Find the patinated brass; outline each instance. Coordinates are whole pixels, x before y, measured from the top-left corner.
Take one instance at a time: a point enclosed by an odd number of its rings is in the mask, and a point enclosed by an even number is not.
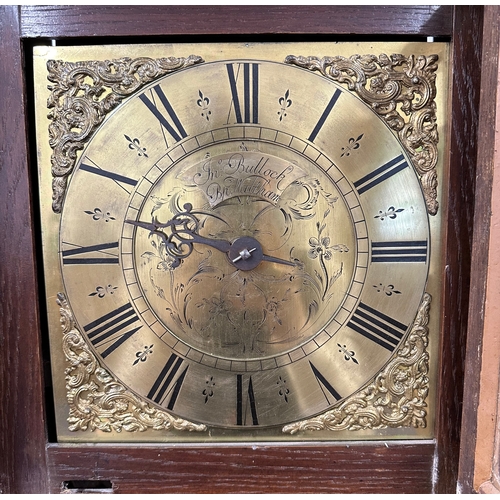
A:
[[[44,253],[50,325],[55,325],[59,313],[65,318],[64,345],[50,326],[58,431],[61,440],[206,441],[309,439],[366,439],[432,436],[438,339],[440,221],[438,179],[443,166],[438,153],[442,149],[439,96],[445,94],[446,72],[436,80],[438,69],[447,62],[446,44],[418,44],[392,51],[409,56],[353,56],[361,47],[322,44],[194,45],[160,47],[39,48],[34,60],[37,82],[50,70],[49,106],[58,108],[46,118],[37,110]],[[295,57],[288,54],[312,52],[321,57]],[[61,369],[69,362],[65,383],[61,384]],[[38,82],[37,100],[48,94]],[[437,313],[429,315],[430,293]]]
[[[171,429],[193,431],[207,431],[206,426],[179,419],[149,404],[129,391],[104,368],[89,347],[88,343],[75,325],[73,315],[63,294],[59,294],[57,302],[60,307],[61,321],[63,331],[62,346],[69,367],[66,371],[67,395],[70,410],[68,418],[69,431],[99,430],[105,432],[143,432],[150,428],[159,431],[167,431]]]
[[[79,153],[109,112],[121,103],[124,98],[138,90],[148,83],[162,76],[203,61],[199,56],[190,56],[186,58],[177,58],[173,57],[154,59],[144,57],[133,60],[127,57],[110,61],[88,61],[75,63],[53,60],[47,62],[48,80],[54,84],[48,87],[51,93],[46,106],[53,110],[47,115],[51,122],[49,126],[50,145],[53,150],[51,158],[53,182],[53,211],[60,213],[65,192],[68,178],[72,172]]]
[[[333,409],[317,417],[285,426],[283,432],[292,434],[306,430],[325,430],[333,431],[344,430],[379,429],[389,427],[427,427],[427,400],[429,388],[429,378],[428,328],[431,298],[430,294],[425,294],[414,324],[400,349],[381,373],[377,375],[374,381],[361,391],[347,398]]]
[[[435,84],[438,55],[413,55],[406,57],[400,54],[374,56],[357,54],[347,58],[342,56],[317,58],[288,55],[285,62],[319,72],[337,82],[347,85],[352,90],[377,113],[381,116],[392,129],[398,132],[398,137],[412,160],[413,165],[421,177],[421,181],[429,213],[435,216],[438,210],[437,195],[438,181],[436,167],[438,159],[438,136],[436,118],[436,88]]]

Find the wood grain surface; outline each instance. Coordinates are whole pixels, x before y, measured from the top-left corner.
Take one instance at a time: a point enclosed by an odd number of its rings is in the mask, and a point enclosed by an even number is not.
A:
[[[478,130],[477,159],[475,182],[474,219],[469,221],[473,227],[472,246],[470,296],[465,364],[464,405],[460,450],[459,491],[470,493],[482,483],[474,481],[475,461],[475,454],[483,452],[493,461],[491,448],[481,450],[476,448],[476,440],[478,428],[477,411],[479,400],[484,321],[490,237],[492,184],[495,158],[495,131],[497,115],[498,59],[500,43],[500,8],[496,6],[485,6],[481,82]],[[494,399],[494,407],[496,402],[495,395],[491,394]],[[496,297],[491,298],[494,302]]]
[[[478,148],[477,142],[481,72],[483,6],[469,8],[458,6],[455,10],[453,44],[454,58],[452,74],[452,84],[449,191],[448,196],[448,221],[446,229],[445,261],[445,273],[443,287],[443,304],[445,311],[442,334],[441,373],[437,422],[439,473],[437,492],[453,492],[456,488],[462,412],[464,365],[467,331],[471,257],[474,222],[475,167]]]
[[[357,33],[368,35],[394,35],[396,31],[400,35],[447,36],[451,34],[452,6],[330,6],[304,5],[292,7],[286,6],[242,6],[234,5],[212,6],[205,5],[195,6],[98,6],[76,5],[69,8],[61,6],[26,6],[21,7],[22,37],[46,37],[50,38],[100,36],[123,36],[209,35],[220,34],[228,35],[259,34],[328,34],[333,40],[336,36]]]
[[[456,489],[471,256],[473,241],[477,133],[482,37],[482,7],[370,6],[227,7],[69,6],[0,6],[0,274],[0,489],[7,493],[59,492],[64,481],[89,480],[110,480],[116,492],[291,492],[368,492],[419,493],[432,492],[434,443],[396,444],[371,443],[347,445],[186,447],[83,445],[63,446],[48,442],[45,415],[41,351],[42,341],[38,298],[37,263],[34,234],[36,209],[31,191],[36,168],[29,158],[27,135],[32,132],[29,122],[30,95],[26,93],[24,51],[41,38],[57,39],[62,43],[95,43],[97,37],[129,37],[128,42],[164,41],[173,34],[194,41],[208,35],[324,35],[329,41],[350,34],[374,37],[381,35],[411,37],[432,36],[452,37],[454,52],[451,154],[450,218],[447,229],[447,265],[440,403],[437,431],[439,457],[437,491],[453,493]],[[488,210],[486,199],[481,208]]]
[[[0,239],[0,477],[0,488],[3,492],[34,493],[46,490],[45,444],[46,440],[44,410],[37,281],[33,234],[34,223],[31,204],[29,164],[26,131],[22,49],[19,36],[18,9],[14,6],[0,6]]]
[[[113,490],[118,493],[292,493],[430,493],[432,480],[430,473],[435,445],[431,442],[411,444],[392,443],[387,443],[299,446],[207,446],[203,447],[135,446],[71,446],[51,445],[48,450],[50,489],[53,494],[61,491],[64,482],[82,478],[111,481]]]

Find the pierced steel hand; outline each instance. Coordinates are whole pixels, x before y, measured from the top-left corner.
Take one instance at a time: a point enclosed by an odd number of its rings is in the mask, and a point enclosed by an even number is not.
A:
[[[183,259],[188,257],[192,252],[194,243],[203,244],[209,246],[227,254],[232,265],[241,270],[253,270],[262,260],[285,265],[296,266],[293,262],[288,261],[264,254],[261,245],[255,238],[247,236],[238,238],[232,242],[227,240],[207,238],[198,234],[199,220],[191,213],[192,205],[188,202],[183,207],[186,211],[176,215],[166,223],[160,223],[154,216],[151,223],[141,221],[125,220],[126,223],[149,230],[152,234],[156,234],[164,241],[167,253],[174,259],[172,267],[178,267]],[[170,228],[171,233],[168,237],[162,229]]]

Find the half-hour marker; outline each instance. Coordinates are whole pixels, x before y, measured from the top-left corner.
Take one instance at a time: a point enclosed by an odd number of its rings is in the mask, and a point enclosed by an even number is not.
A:
[[[372,255],[371,262],[426,262],[427,258],[427,243],[426,239],[421,241],[404,241],[382,242],[372,242]]]
[[[228,124],[229,122],[229,115],[231,112],[231,108],[234,109],[236,123],[252,123],[257,124],[259,119],[259,64],[255,63],[239,63],[237,64],[226,64],[232,99],[231,106],[228,116]],[[243,66],[243,97],[238,90],[237,82],[241,68]],[[237,71],[235,75],[235,67],[237,67]]]
[[[392,352],[398,344],[407,330],[407,326],[400,322],[361,302],[347,325],[349,327],[366,338]]]
[[[244,399],[243,382],[243,375],[239,374],[237,376],[237,402],[236,415],[237,425],[244,425],[246,418],[246,413],[244,410]],[[256,407],[256,403],[253,388],[252,379],[250,376],[247,390],[247,394],[252,418],[252,425],[258,425],[258,419]]]
[[[100,244],[84,247],[77,247],[62,251],[63,263],[64,265],[75,264],[119,264],[119,258],[114,253],[105,251],[114,248],[118,248],[118,242],[111,242],[109,243]],[[98,257],[75,257],[75,255],[79,255],[93,252],[96,252],[102,255]],[[64,245],[69,243],[63,242]]]
[[[354,185],[360,195],[361,194],[379,184],[407,167],[408,167],[408,163],[402,154],[401,154],[378,168],[374,170],[354,183]]]
[[[189,366],[188,364],[175,380],[175,378],[179,371],[184,361],[183,359],[172,353],[148,394],[147,397],[158,404],[162,404],[166,397],[171,395],[166,409],[173,410],[175,404],[186,375]]]
[[[322,114],[319,120],[311,133],[308,139],[310,142],[314,142],[319,132],[323,126],[331,112],[339,97],[341,93],[340,89],[336,89],[333,95],[325,109]]]
[[[327,379],[325,377],[316,367],[313,363],[309,361],[309,363],[314,375],[316,378],[325,397],[329,404],[332,404],[327,395],[324,389],[337,401],[341,399],[340,395]]]
[[[95,320],[83,327],[84,330],[92,344],[96,347],[108,346],[100,355],[105,358],[120,346],[141,328],[142,325],[136,326],[130,329],[127,329],[139,320],[131,304],[127,303],[122,306],[114,310]]]
[[[153,101],[149,99],[147,95],[143,94],[139,96],[141,100],[159,121],[172,137],[176,143],[188,135],[169,101],[163,91],[160,85],[156,85],[150,90]],[[162,104],[166,112],[166,115],[159,110],[154,101],[153,91],[156,93]],[[165,141],[168,148],[169,146],[165,137]]]

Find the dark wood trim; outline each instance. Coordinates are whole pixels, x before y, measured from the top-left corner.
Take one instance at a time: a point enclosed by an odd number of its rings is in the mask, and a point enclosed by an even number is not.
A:
[[[364,443],[330,445],[238,446],[172,447],[168,445],[151,447],[137,446],[77,446],[50,445],[48,452],[50,485],[49,492],[59,493],[64,482],[79,479],[111,481],[115,492],[126,493],[321,493],[430,493],[432,485],[431,471],[435,445],[431,442],[411,444],[410,443]]]
[[[27,144],[25,107],[26,99],[23,70],[24,66],[19,30],[18,6],[0,6],[0,85],[2,94],[0,100],[0,328],[0,486],[1,492],[31,493],[46,491],[45,445],[46,441],[43,393],[44,395],[40,342],[40,331],[37,284],[33,232],[34,227],[31,202],[29,161]]]
[[[61,481],[110,477],[118,491],[197,491],[226,492],[253,489],[260,492],[287,491],[431,492],[434,449],[433,443],[387,445],[376,443],[362,445],[268,446],[234,446],[210,448],[75,446],[49,445],[46,436],[36,264],[33,234],[35,209],[31,195],[31,175],[28,153],[22,42],[30,43],[39,38],[56,38],[62,42],[76,39],[93,44],[97,37],[158,37],[196,35],[319,34],[332,39],[344,35],[452,36],[454,54],[451,150],[452,168],[450,218],[447,226],[445,308],[440,403],[437,419],[438,478],[437,491],[451,493],[456,491],[471,254],[481,241],[473,239],[475,172],[482,35],[483,7],[421,6],[271,6],[198,6],[26,6],[0,6],[0,79],[3,94],[0,103],[0,360],[0,489],[8,493],[59,491]],[[471,305],[471,316],[480,304]],[[483,199],[482,210],[489,208]]]
[[[394,35],[451,36],[452,6],[320,6],[316,5],[288,6],[240,6],[234,5],[212,6],[207,5],[191,6],[95,6],[75,5],[71,7],[26,5],[21,7],[22,36],[26,38],[45,37],[49,38],[101,36],[138,36],[203,35],[225,34],[232,35],[267,34],[327,34],[332,36],[356,34],[371,35]]]
[[[437,418],[438,481],[436,487],[436,493],[455,493],[457,477],[463,392],[464,363],[466,343],[472,239],[474,224],[475,165],[477,153],[479,94],[481,78],[481,60],[483,13],[483,6],[468,7],[456,6],[454,16],[454,33],[452,41],[453,58],[451,95],[450,180],[447,196],[448,220],[445,228],[446,236],[444,262],[443,302],[444,314],[442,332],[441,369],[438,399],[439,403]]]
[[[496,6],[485,6],[482,55],[478,131],[478,149],[476,167],[474,218],[473,223],[472,256],[471,267],[474,271],[471,276],[467,342],[465,364],[464,405],[460,449],[459,490],[464,493],[474,492],[474,459],[476,450],[477,422],[477,409],[479,401],[481,361],[488,267],[491,214],[491,202],[495,156],[495,133],[497,108],[498,62],[500,43],[500,8]]]

